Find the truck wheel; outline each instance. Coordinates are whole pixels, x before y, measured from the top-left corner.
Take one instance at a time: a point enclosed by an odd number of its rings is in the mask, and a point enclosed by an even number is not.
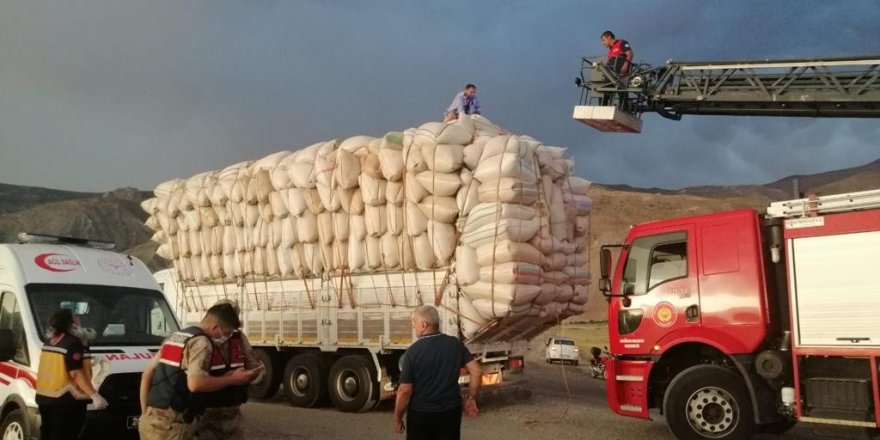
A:
[[[3,440],[23,440],[29,438],[29,434],[28,430],[29,426],[24,416],[24,413],[19,409],[15,409],[8,413],[2,422],[2,427],[0,427],[0,437]]]
[[[258,362],[264,366],[262,378],[259,382],[252,382],[249,387],[249,395],[254,398],[259,399],[267,399],[271,398],[277,393],[281,380],[277,370],[277,362],[275,354],[264,349],[255,349],[254,353]]]
[[[379,398],[379,385],[375,380],[374,366],[369,358],[361,355],[347,355],[337,360],[331,368],[329,382],[329,391],[331,400],[336,408],[345,412],[360,412],[367,411],[373,408]]]
[[[286,365],[283,377],[283,387],[285,395],[292,405],[299,407],[310,408],[324,405],[327,401],[327,365],[321,357],[312,353],[304,353],[292,357]]]
[[[733,440],[745,440],[751,437],[755,430],[753,411],[747,390],[740,377],[728,369],[711,365],[698,365],[684,370],[673,379],[666,391],[664,402],[664,411],[669,429],[678,440],[718,439]]]

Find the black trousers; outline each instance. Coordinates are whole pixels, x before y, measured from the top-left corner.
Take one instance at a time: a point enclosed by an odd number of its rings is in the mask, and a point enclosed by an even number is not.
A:
[[[39,405],[41,419],[40,436],[41,440],[74,440],[79,439],[83,431],[86,422],[87,408],[85,403],[75,403],[73,404],[45,405]]]
[[[462,416],[462,408],[459,406],[450,410],[442,412],[421,412],[410,409],[407,411],[406,440],[460,440],[460,432]]]

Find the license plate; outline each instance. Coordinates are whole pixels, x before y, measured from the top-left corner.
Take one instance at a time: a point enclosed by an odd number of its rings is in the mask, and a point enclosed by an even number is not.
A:
[[[127,417],[126,422],[127,429],[134,430],[132,429],[137,429],[139,417],[137,416],[131,416]]]
[[[497,385],[502,383],[502,373],[490,373],[482,375],[482,385]]]

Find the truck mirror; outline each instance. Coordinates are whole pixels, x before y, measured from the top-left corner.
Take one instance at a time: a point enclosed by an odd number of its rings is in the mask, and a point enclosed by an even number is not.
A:
[[[11,360],[14,356],[16,351],[15,342],[14,344],[13,334],[11,329],[0,329],[0,362],[5,362]]]
[[[611,253],[610,249],[606,248],[602,248],[600,252],[600,272],[601,278],[606,279],[610,278],[611,266]]]
[[[604,296],[609,296],[610,294],[611,287],[611,283],[609,278],[600,278],[598,287],[601,293],[602,292]]]

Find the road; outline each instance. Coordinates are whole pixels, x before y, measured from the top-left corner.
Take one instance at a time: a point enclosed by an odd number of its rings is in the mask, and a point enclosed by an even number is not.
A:
[[[586,368],[543,364],[539,362],[529,362],[526,367],[526,377],[534,393],[531,399],[513,403],[490,403],[482,406],[479,418],[463,420],[463,439],[510,439],[521,440],[542,439],[565,440],[600,439],[641,439],[673,440],[659,414],[653,421],[645,421],[613,415],[606,406],[604,382],[590,378]],[[278,439],[363,440],[405,438],[394,434],[391,428],[391,410],[389,406],[369,413],[357,414],[341,413],[331,408],[313,409],[301,409],[288,406],[279,395],[274,401],[249,403],[244,406],[247,439],[273,440]],[[818,439],[803,427],[797,427],[780,438],[790,440]]]

